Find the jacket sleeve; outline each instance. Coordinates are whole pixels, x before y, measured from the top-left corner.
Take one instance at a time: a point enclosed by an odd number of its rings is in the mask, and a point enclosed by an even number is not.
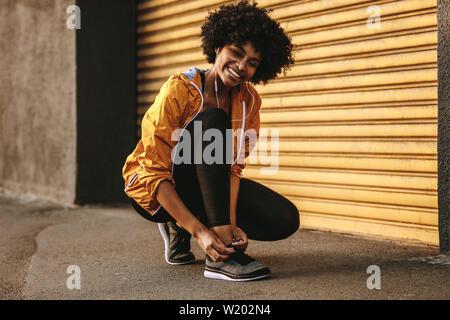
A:
[[[141,124],[142,134],[143,153],[140,154],[138,159],[140,164],[139,177],[140,182],[146,189],[150,197],[150,202],[156,201],[156,192],[159,185],[162,181],[168,180],[175,186],[175,182],[172,176],[172,162],[171,153],[172,149],[177,143],[176,137],[172,137],[172,133],[176,130],[180,128],[188,96],[188,91],[184,84],[179,81],[170,78],[162,87],[153,104],[146,113]]]
[[[232,165],[231,170],[231,174],[240,178],[243,176],[242,172],[246,165],[246,159],[255,147],[259,136],[260,126],[260,115],[261,99],[259,95],[256,90],[252,86],[250,89],[252,94],[251,105],[249,112],[248,119],[246,116],[246,121],[245,130],[242,138],[246,140],[243,146],[236,162]],[[239,153],[239,150],[236,152]]]

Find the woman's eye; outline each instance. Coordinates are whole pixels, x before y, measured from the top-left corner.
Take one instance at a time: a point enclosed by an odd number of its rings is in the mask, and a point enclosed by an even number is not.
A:
[[[241,57],[242,55],[239,51],[235,50],[232,50],[232,53],[236,56],[237,56]]]

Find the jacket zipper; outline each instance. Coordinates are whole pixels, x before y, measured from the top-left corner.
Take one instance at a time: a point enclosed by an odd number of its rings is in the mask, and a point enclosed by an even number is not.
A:
[[[130,186],[131,188],[131,186],[135,181],[137,179],[138,173],[135,173],[130,180],[130,181],[124,190],[125,192]]]

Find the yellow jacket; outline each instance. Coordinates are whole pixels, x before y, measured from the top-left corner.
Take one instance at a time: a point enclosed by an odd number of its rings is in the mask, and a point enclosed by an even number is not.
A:
[[[179,142],[172,140],[172,133],[177,129],[184,129],[203,110],[203,102],[201,78],[197,68],[192,68],[182,73],[175,73],[164,83],[152,106],[148,109],[143,118],[141,126],[142,137],[134,150],[127,158],[122,171],[125,182],[125,193],[132,198],[142,207],[152,215],[158,211],[160,206],[156,199],[156,192],[159,185],[163,180],[169,180],[175,187],[175,182],[172,176],[173,172],[173,164],[171,151]],[[249,129],[254,129],[258,137],[260,124],[259,114],[261,100],[256,90],[248,82],[232,89],[232,129],[236,132],[244,132]],[[241,134],[234,148],[234,159],[247,157],[254,145],[249,144],[249,139],[244,139]],[[245,164],[241,161],[235,161],[231,167],[231,174],[240,177]],[[240,154],[243,149],[245,153]]]

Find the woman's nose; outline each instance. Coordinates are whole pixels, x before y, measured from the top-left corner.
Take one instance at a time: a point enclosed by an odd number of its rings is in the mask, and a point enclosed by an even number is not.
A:
[[[237,69],[241,72],[245,72],[246,71],[245,68],[245,63],[241,61],[237,62],[236,65]]]

